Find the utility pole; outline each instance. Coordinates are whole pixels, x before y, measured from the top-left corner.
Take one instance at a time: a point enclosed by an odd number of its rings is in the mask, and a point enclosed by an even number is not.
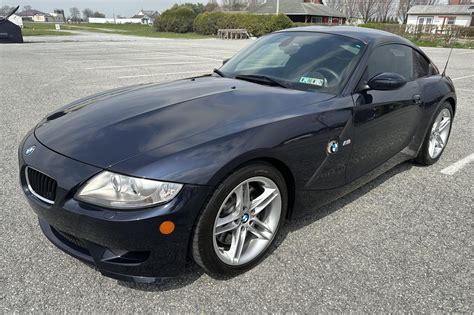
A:
[[[280,11],[280,0],[277,0],[276,13],[278,15]]]

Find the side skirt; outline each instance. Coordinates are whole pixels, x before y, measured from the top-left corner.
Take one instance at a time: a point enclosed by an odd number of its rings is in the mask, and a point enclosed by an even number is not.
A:
[[[323,207],[333,202],[342,197],[347,195],[368,183],[372,181],[401,163],[405,162],[414,158],[413,152],[407,153],[403,151],[391,158],[378,167],[348,184],[337,188],[327,190],[305,191],[296,191],[294,211],[293,209],[290,219],[294,219],[300,217],[312,214],[318,213],[321,207]]]

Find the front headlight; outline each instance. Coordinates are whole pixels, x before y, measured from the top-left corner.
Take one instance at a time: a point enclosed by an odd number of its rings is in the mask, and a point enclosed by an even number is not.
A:
[[[103,171],[88,181],[75,195],[75,199],[103,207],[121,209],[130,209],[143,208],[172,200],[179,192],[183,186],[182,184],[163,182],[139,178],[131,177],[106,171]]]

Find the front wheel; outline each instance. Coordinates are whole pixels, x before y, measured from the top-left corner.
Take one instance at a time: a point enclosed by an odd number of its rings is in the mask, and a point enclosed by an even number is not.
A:
[[[229,176],[216,190],[205,207],[197,223],[193,237],[192,252],[195,262],[212,274],[230,276],[246,271],[258,263],[268,250],[280,228],[286,216],[287,206],[287,190],[284,178],[275,168],[266,163],[256,163],[244,167]]]
[[[431,165],[437,162],[441,156],[447,144],[450,135],[453,113],[452,105],[448,102],[445,102],[439,109],[424,140],[422,147],[416,159],[417,162],[423,165]]]

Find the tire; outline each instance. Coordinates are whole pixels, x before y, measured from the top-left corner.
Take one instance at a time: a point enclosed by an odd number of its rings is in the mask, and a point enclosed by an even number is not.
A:
[[[418,155],[415,160],[419,164],[427,166],[431,165],[437,162],[440,158],[445,149],[448,142],[451,131],[453,116],[453,110],[452,106],[449,102],[445,102],[437,111],[431,123],[423,142],[422,146]],[[447,120],[447,124],[440,132],[440,124],[444,119],[445,123]],[[432,138],[439,139],[443,140],[443,144],[441,148],[438,142]],[[434,140],[439,145],[432,145]]]
[[[209,274],[217,276],[234,276],[249,270],[261,261],[270,248],[286,217],[288,200],[287,188],[284,178],[279,171],[265,161],[246,165],[229,175],[217,188],[205,205],[194,229],[192,241],[192,256],[195,262],[199,265]],[[234,242],[234,239],[244,239],[244,242]],[[245,196],[251,201],[245,202]],[[252,207],[257,204],[261,207]],[[246,190],[250,194],[245,194]]]

